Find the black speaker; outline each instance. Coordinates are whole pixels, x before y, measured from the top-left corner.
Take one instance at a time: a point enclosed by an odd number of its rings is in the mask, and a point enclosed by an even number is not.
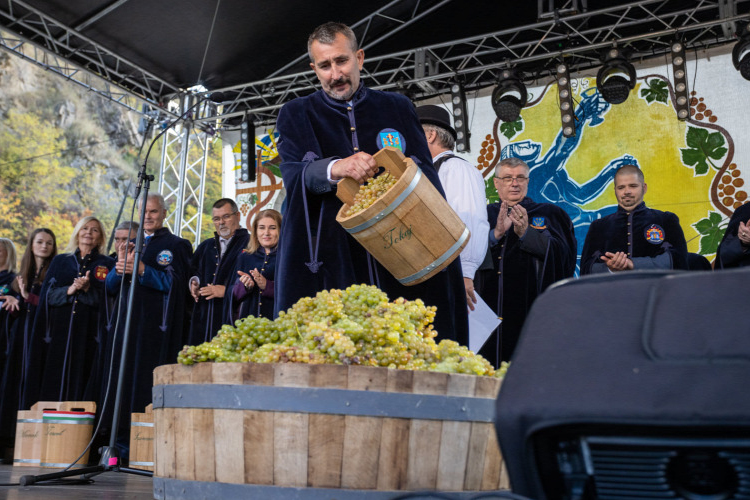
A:
[[[527,318],[518,345],[497,400],[496,429],[514,493],[538,499],[621,499],[666,498],[711,499],[750,498],[750,386],[750,340],[750,269],[729,271],[665,273],[634,272],[587,277],[551,287],[536,300]]]

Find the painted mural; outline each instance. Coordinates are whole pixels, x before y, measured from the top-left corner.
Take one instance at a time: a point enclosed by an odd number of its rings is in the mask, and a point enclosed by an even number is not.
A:
[[[685,121],[678,121],[674,107],[675,98],[670,76],[671,67],[664,65],[639,70],[636,85],[625,104],[608,104],[597,90],[594,77],[572,78],[571,82],[576,108],[576,136],[563,138],[555,85],[529,88],[529,102],[515,123],[503,123],[494,116],[489,97],[474,98],[469,104],[471,129],[471,153],[461,155],[478,166],[485,176],[489,202],[498,200],[491,181],[494,168],[501,158],[512,156],[521,158],[531,166],[529,194],[535,200],[557,204],[565,209],[574,222],[580,253],[590,222],[617,210],[612,183],[615,171],[624,164],[636,164],[643,170],[648,188],[645,200],[649,207],[675,212],[679,217],[691,252],[699,253],[712,260],[731,213],[748,199],[747,177],[750,173],[750,142],[747,138],[750,99],[745,98],[750,86],[734,69],[729,54],[689,60],[691,117]],[[248,226],[253,215],[263,208],[282,208],[284,194],[278,166],[277,134],[270,128],[256,136],[258,179],[255,183],[239,183],[239,142],[233,142],[236,197]]]
[[[638,165],[643,170],[648,188],[645,200],[650,207],[673,212],[679,216],[691,252],[702,254],[712,260],[729,218],[735,209],[747,201],[748,196],[742,166],[747,176],[749,148],[745,139],[747,124],[736,118],[750,111],[750,101],[741,98],[750,84],[734,71],[728,56],[721,56],[711,59],[700,59],[694,70],[690,95],[691,117],[685,122],[677,120],[674,105],[675,96],[666,66],[639,71],[636,85],[625,103],[617,105],[608,104],[597,90],[594,77],[571,80],[576,110],[576,137],[566,138],[562,135],[556,85],[531,89],[529,102],[517,122],[503,123],[486,111],[490,99],[479,99],[472,132],[482,134],[476,149],[479,154],[471,158],[486,177],[488,200],[498,200],[490,179],[500,159],[511,156],[522,158],[531,168],[528,195],[537,201],[554,203],[564,208],[574,222],[580,254],[590,222],[615,211],[616,205],[612,182],[616,169],[627,163]],[[725,75],[726,81],[719,83],[714,81],[717,73]],[[732,136],[740,133],[739,141]]]

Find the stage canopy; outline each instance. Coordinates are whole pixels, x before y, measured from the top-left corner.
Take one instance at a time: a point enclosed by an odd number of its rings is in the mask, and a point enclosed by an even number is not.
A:
[[[256,123],[272,122],[279,107],[288,100],[313,91],[317,82],[309,69],[305,51],[307,35],[316,25],[332,19],[353,25],[366,52],[365,82],[371,87],[401,91],[417,101],[449,92],[450,84],[459,80],[467,91],[494,86],[504,67],[516,67],[528,83],[553,73],[556,61],[565,60],[573,72],[599,66],[601,53],[617,43],[635,59],[657,57],[667,52],[671,41],[679,36],[691,51],[735,42],[738,29],[750,18],[750,0],[645,0],[630,2],[619,0],[568,0],[508,1],[406,0],[349,2],[210,0],[7,0],[0,5],[0,25],[3,47],[83,85],[111,99],[122,102],[124,95],[133,95],[154,108],[185,89],[201,85],[225,104],[219,112],[226,119],[251,113]],[[103,76],[103,83],[89,75]]]

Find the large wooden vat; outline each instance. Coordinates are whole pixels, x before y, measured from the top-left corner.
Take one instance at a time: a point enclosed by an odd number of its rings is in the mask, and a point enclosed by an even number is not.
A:
[[[495,399],[500,383],[494,378],[352,366],[288,364],[205,363],[192,366],[169,365],[156,368],[154,379],[155,460],[154,493],[156,498],[291,498],[384,499],[409,490],[450,491],[466,499],[478,492],[505,489],[509,486],[493,428]]]
[[[373,156],[377,163],[399,180],[389,190],[367,209],[350,216],[344,215],[349,209],[360,185],[351,178],[342,179],[337,186],[337,196],[345,203],[335,219],[402,284],[408,286],[423,282],[447,266],[457,257],[468,242],[470,234],[465,225],[411,158],[407,158],[396,148],[386,147]]]

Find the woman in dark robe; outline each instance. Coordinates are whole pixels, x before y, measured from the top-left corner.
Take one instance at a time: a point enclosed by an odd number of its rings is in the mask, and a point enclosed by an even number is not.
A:
[[[271,209],[260,211],[253,221],[250,242],[247,249],[239,255],[235,268],[235,280],[231,288],[232,292],[227,304],[230,324],[249,315],[273,319],[274,299],[274,277],[276,265],[276,253],[281,227],[282,217],[278,211]]]
[[[38,228],[31,233],[22,259],[19,273],[11,285],[14,295],[5,296],[3,307],[14,316],[14,322],[8,332],[7,352],[5,366],[0,369],[0,445],[10,448],[15,437],[15,429],[18,410],[27,408],[20,408],[19,403],[24,389],[25,375],[28,369],[29,342],[42,284],[50,264],[57,252],[56,240],[54,234],[50,229]]]
[[[80,220],[75,227],[66,251],[53,259],[42,286],[39,305],[34,322],[27,388],[24,392],[23,404],[30,405],[39,400],[66,401],[91,399],[98,395],[98,377],[91,375],[98,370],[97,358],[100,352],[100,333],[107,314],[103,291],[105,277],[114,264],[114,260],[103,253],[105,231],[100,221],[91,215]]]

